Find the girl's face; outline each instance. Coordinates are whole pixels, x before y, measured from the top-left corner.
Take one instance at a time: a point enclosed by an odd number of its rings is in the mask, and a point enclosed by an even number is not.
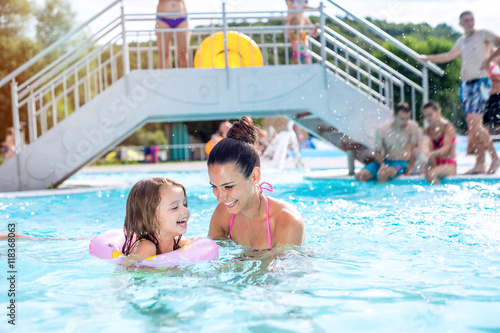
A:
[[[219,203],[224,203],[229,213],[235,214],[249,207],[257,190],[256,184],[258,183],[260,176],[256,166],[249,178],[245,178],[236,165],[232,164],[221,165],[213,164],[208,167],[208,172],[214,195]]]
[[[156,217],[158,222],[161,235],[171,235],[175,236],[186,233],[187,229],[188,220],[190,216],[190,212],[187,207],[187,202],[182,188],[174,186],[162,186],[160,189],[160,194],[161,200],[156,210]]]
[[[426,108],[422,109],[422,114],[425,122],[429,125],[433,125],[440,117],[440,113],[436,111],[431,107]]]

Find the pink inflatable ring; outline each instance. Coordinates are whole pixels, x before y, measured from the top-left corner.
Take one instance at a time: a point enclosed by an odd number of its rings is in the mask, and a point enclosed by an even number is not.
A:
[[[171,267],[181,264],[188,264],[201,261],[218,260],[218,245],[212,240],[208,238],[195,238],[192,243],[177,250],[167,253],[150,257],[135,264],[138,267],[160,267],[164,268]],[[112,259],[116,264],[120,263],[124,255],[121,252],[125,239],[124,233],[122,229],[111,229],[96,236],[90,241],[89,248],[90,254],[103,259]]]

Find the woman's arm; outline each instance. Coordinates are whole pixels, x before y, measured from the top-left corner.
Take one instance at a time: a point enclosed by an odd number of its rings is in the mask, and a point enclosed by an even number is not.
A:
[[[211,219],[209,228],[208,237],[217,239],[218,238],[226,238],[227,231],[225,230],[224,225],[230,223],[225,220],[231,219],[230,213],[228,215],[226,208],[221,206],[220,203],[216,208],[213,214]]]

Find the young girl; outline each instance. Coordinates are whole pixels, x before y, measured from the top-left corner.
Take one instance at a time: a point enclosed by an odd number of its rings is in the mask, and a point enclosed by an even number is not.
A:
[[[310,64],[309,44],[307,38],[307,34],[306,30],[302,29],[288,29],[288,40],[290,41],[292,49],[292,64]],[[312,25],[311,21],[307,17],[303,16],[295,16],[290,19],[289,24],[291,26],[297,26]],[[317,28],[310,30],[310,34],[314,38],[318,36],[318,32]]]
[[[127,200],[124,227],[126,240],[121,251],[128,257],[124,264],[128,266],[149,257],[173,251],[191,243],[191,239],[181,238],[186,231],[190,212],[187,207],[186,192],[182,185],[170,179],[157,177],[140,180],[132,187]]]

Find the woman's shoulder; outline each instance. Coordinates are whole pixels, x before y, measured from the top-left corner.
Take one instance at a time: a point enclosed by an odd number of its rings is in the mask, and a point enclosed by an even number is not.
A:
[[[270,215],[274,215],[276,223],[280,225],[303,225],[304,223],[303,219],[296,207],[289,203],[279,199],[274,198],[270,198]]]

